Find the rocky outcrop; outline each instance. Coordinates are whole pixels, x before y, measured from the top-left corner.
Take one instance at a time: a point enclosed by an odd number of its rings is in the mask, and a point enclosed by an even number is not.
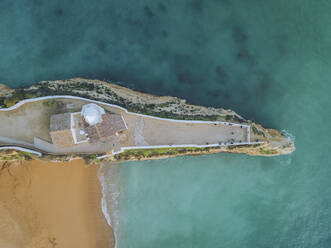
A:
[[[97,80],[92,80],[80,78],[74,78],[74,79],[50,81],[43,81],[26,88],[16,89],[12,98],[17,101],[17,99],[31,98],[39,96],[60,95],[70,95],[83,97],[108,103],[119,105],[133,112],[168,118],[181,119],[210,120],[219,120],[244,121],[244,119],[233,111],[220,108],[206,107],[193,105],[186,103],[186,100],[175,97],[167,96],[159,96],[138,92],[113,83],[110,83]],[[0,104],[5,100],[0,98]],[[7,101],[11,103],[14,101]]]

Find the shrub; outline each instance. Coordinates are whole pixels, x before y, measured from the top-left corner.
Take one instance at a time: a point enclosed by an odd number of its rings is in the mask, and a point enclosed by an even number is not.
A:
[[[266,150],[262,148],[260,148],[260,150],[261,154],[272,155],[273,154],[277,154],[278,153],[277,150]]]
[[[88,164],[89,164],[93,161],[97,159],[97,155],[95,154],[82,154],[81,156],[87,165]]]
[[[8,108],[16,104],[16,103],[20,101],[20,98],[16,95],[12,95],[14,96],[4,99],[4,103],[7,108]]]
[[[46,107],[54,109],[59,109],[64,107],[65,105],[62,101],[52,100],[45,100],[47,101],[43,101],[43,105]]]
[[[36,97],[36,94],[27,92],[25,92],[21,89],[17,89],[14,94],[10,97],[3,99],[3,102],[4,104],[7,108],[12,106],[14,105],[21,100],[32,98]]]
[[[253,133],[257,135],[262,135],[264,138],[265,136],[264,132],[257,129],[255,125],[253,125],[252,128]]]

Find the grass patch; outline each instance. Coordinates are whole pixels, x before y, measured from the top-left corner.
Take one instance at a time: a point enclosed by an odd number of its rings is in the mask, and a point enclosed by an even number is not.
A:
[[[165,148],[145,149],[138,149],[128,150],[122,153],[115,155],[115,159],[118,160],[128,160],[134,158],[136,159],[149,158],[160,156],[168,155],[169,156],[173,156],[187,153],[191,152],[195,152],[206,151],[210,149],[208,148],[187,147],[177,147],[173,148]]]
[[[64,106],[64,103],[60,101],[52,100],[45,100],[47,101],[43,101],[43,105],[46,107],[51,108],[60,108]]]
[[[83,154],[81,155],[80,155],[83,160],[84,160],[86,164],[90,164],[97,159],[97,155],[95,154]]]
[[[244,121],[244,120],[235,115],[226,115],[225,118],[226,121],[233,122],[243,123]]]
[[[36,97],[36,94],[31,93],[22,91],[23,90],[16,90],[13,95],[4,99],[3,100],[4,105],[8,108],[13,106],[18,102],[25,99],[28,99]]]
[[[16,103],[20,101],[20,98],[18,96],[14,95],[13,96],[8,98],[4,99],[4,103],[7,108],[11,107],[16,104]]]
[[[36,159],[37,157],[37,155],[27,152],[17,150],[13,150],[9,149],[7,150],[5,150],[1,151],[0,156],[0,160],[3,161],[19,161]]]
[[[260,148],[260,153],[262,154],[269,155],[273,155],[278,153],[278,151],[276,150],[266,150],[262,148]]]

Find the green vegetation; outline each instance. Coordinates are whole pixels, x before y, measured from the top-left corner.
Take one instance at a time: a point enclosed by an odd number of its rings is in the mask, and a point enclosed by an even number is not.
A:
[[[95,85],[91,83],[85,81],[77,82],[72,83],[69,79],[66,84],[62,85],[58,84],[56,89],[47,88],[47,84],[43,83],[38,83],[35,85],[37,89],[30,90],[28,91],[34,94],[38,94],[38,96],[61,95],[71,95],[86,98],[93,100],[97,100],[105,102],[112,104],[118,105],[125,108],[131,112],[155,116],[163,118],[177,119],[190,120],[197,120],[214,121],[220,119],[224,120],[225,116],[215,115],[206,116],[204,115],[180,114],[176,114],[167,111],[163,111],[155,110],[159,107],[165,107],[174,103],[170,102],[159,104],[137,104],[129,101],[124,98],[119,96],[109,89],[103,86]],[[79,93],[76,91],[83,91],[81,90],[91,91],[95,90],[100,93],[102,92],[106,97],[103,99],[99,99],[87,94],[83,93]]]
[[[167,102],[159,104],[158,103],[158,107],[162,107],[160,108],[164,107],[168,107],[172,104],[174,103],[172,102]]]
[[[139,160],[143,158],[150,158],[160,156],[176,156],[182,154],[196,152],[209,151],[210,149],[211,148],[206,148],[186,147],[178,147],[180,148],[174,147],[176,148],[165,148],[145,149],[140,149],[128,150],[122,153],[115,155],[115,159],[118,160],[122,160],[137,159]]]
[[[243,123],[244,121],[243,119],[238,117],[239,116],[233,115],[226,115],[225,118],[226,121],[232,122],[236,122]]]
[[[36,159],[37,157],[37,155],[27,152],[17,150],[13,150],[9,149],[7,150],[2,150],[0,153],[0,161],[19,161]]]
[[[158,104],[142,104],[134,103],[118,95],[110,89],[103,85],[97,85],[83,80],[78,82],[77,81],[65,80],[65,84],[56,84],[49,88],[47,82],[42,82],[35,84],[33,88],[16,89],[12,97],[0,99],[0,106],[11,107],[20,100],[34,97],[64,95],[71,95],[104,102],[117,105],[125,108],[131,112],[154,116],[164,118],[186,120],[197,120],[210,121],[223,120],[240,123],[246,121],[235,115],[204,115],[194,114],[196,109],[187,110],[183,110],[184,114],[177,114],[172,111],[165,111],[167,110],[160,111],[159,108],[167,107],[173,104],[179,104],[175,102],[169,102]],[[104,97],[98,98],[88,94],[92,91],[96,91],[96,92],[104,95]],[[60,107],[55,105],[52,101],[45,101],[45,106],[50,107]]]
[[[97,159],[97,155],[95,154],[83,154],[79,156],[84,160],[86,164],[92,164],[92,162],[93,162]]]
[[[79,158],[79,156],[72,155],[68,155],[62,154],[63,155],[58,154],[60,155],[47,154],[43,154],[43,156],[38,158],[41,160],[46,161],[56,161],[67,162],[74,158]]]
[[[59,155],[61,154],[56,155],[52,154],[45,154],[47,155],[43,155],[40,159],[46,161],[56,161],[67,162],[73,159],[80,158],[84,160],[86,164],[90,165],[95,164],[95,162],[99,161],[97,158],[98,155],[96,154],[65,154]]]
[[[260,152],[261,154],[270,155],[276,154],[279,152],[276,150],[266,150],[262,148],[260,148]]]
[[[264,138],[265,136],[264,132],[257,129],[255,125],[253,125],[252,128],[253,133],[257,135],[262,135]]]
[[[4,103],[7,108],[8,108],[16,104],[16,103],[20,101],[20,98],[16,95],[12,95],[14,96],[4,99]]]
[[[46,107],[51,108],[60,108],[64,106],[63,102],[55,100],[45,100],[47,101],[43,101],[43,105]]]
[[[133,109],[127,109],[131,112],[137,113],[154,116],[162,118],[176,119],[179,120],[194,120],[211,121],[215,121],[221,119],[223,119],[222,116],[216,115],[208,115],[210,116],[202,115],[192,115],[186,114],[188,115],[180,114],[175,114],[170,112],[162,111],[155,111],[152,109],[146,111],[145,109],[142,109],[142,111],[140,111],[137,109],[131,110]]]
[[[12,96],[8,97],[3,99],[3,104],[8,108],[14,105],[21,100],[28,99],[36,97],[36,95],[32,93],[26,92],[20,89],[17,89]]]

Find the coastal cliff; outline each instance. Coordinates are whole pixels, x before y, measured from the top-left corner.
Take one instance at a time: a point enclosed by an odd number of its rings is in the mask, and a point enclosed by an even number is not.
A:
[[[84,98],[117,105],[125,108],[131,112],[171,119],[215,121],[223,121],[251,126],[251,141],[264,142],[260,144],[235,145],[216,147],[194,148],[168,148],[143,150],[141,149],[124,151],[123,153],[112,156],[108,156],[105,160],[115,161],[132,160],[155,159],[185,155],[193,155],[224,152],[237,153],[243,153],[255,156],[273,156],[292,153],[295,149],[293,141],[283,133],[278,130],[265,128],[258,124],[244,118],[233,111],[220,108],[198,106],[189,104],[184,100],[176,97],[166,96],[159,96],[138,92],[113,83],[110,83],[97,80],[91,80],[80,78],[54,81],[42,81],[26,88],[10,89],[3,85],[0,85],[0,108],[6,108],[11,107],[21,100],[26,99],[45,96],[64,95],[78,96]],[[78,157],[82,157],[89,163],[99,162],[96,155],[91,154],[87,155],[53,155],[44,155],[41,159],[56,161],[67,161]],[[9,156],[9,151],[0,151],[0,160],[26,160],[30,156],[26,153],[16,152]]]

